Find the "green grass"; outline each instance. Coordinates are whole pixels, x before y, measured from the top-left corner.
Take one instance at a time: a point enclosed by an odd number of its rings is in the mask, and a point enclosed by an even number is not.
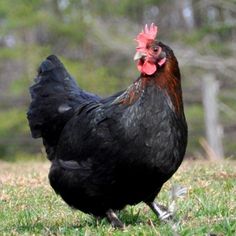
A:
[[[0,235],[84,235],[88,236],[97,235],[141,235],[145,236],[154,235],[206,235],[213,233],[220,235],[236,235],[236,162],[232,161],[226,161],[221,163],[197,161],[197,162],[186,161],[175,175],[164,187],[157,200],[163,204],[168,204],[169,195],[168,192],[172,185],[177,183],[188,188],[187,196],[177,199],[177,206],[176,221],[168,223],[160,222],[144,203],[139,204],[133,207],[129,206],[119,213],[119,217],[126,225],[126,229],[122,231],[117,229],[112,228],[106,219],[97,220],[90,216],[71,209],[56,195],[50,187],[47,178],[49,163],[41,162],[27,162],[13,163],[0,162],[1,169],[0,176]]]

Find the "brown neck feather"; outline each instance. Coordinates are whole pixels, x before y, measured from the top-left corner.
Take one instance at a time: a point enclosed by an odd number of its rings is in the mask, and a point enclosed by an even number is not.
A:
[[[167,95],[170,98],[175,110],[175,112],[179,113],[183,111],[182,93],[181,84],[181,77],[178,65],[178,63],[175,57],[170,57],[172,58],[168,58],[168,60],[164,66],[163,67],[161,72],[156,74],[155,81],[157,86],[162,89],[166,91]]]
[[[117,98],[113,103],[119,104],[130,105],[131,105],[139,98],[143,91],[145,87],[146,81],[145,83],[146,78],[143,78],[143,79],[140,77],[132,84],[128,87],[126,91]]]

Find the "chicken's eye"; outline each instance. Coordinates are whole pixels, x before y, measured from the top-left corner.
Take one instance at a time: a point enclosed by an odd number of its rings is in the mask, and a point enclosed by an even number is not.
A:
[[[156,52],[158,51],[158,47],[154,47],[153,51]]]

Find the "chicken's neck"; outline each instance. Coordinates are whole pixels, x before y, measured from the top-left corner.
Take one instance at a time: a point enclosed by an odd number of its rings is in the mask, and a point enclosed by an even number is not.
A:
[[[180,75],[178,67],[174,69],[175,71],[167,65],[163,71],[155,73],[153,76],[149,76],[141,75],[122,95],[116,99],[116,102],[124,105],[131,106],[139,99],[144,96],[154,96],[149,92],[150,88],[155,88],[157,94],[159,90],[160,91],[164,92],[167,102],[170,108],[177,114],[183,114],[183,108],[182,95],[181,86]],[[151,97],[151,102],[155,102]]]
[[[181,77],[178,65],[173,66],[173,64],[171,63],[167,63],[164,68],[161,72],[154,75],[155,86],[156,86],[165,92],[167,99],[170,99],[170,104],[171,108],[174,112],[178,114],[182,114],[183,112],[182,90],[181,87]]]

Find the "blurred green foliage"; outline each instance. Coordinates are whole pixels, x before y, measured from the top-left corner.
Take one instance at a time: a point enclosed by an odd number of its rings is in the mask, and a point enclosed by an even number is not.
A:
[[[207,9],[212,12],[212,6],[204,7],[201,0],[194,1],[154,0],[137,1],[127,0],[122,1],[114,0],[91,1],[65,0],[23,0],[19,1],[15,0],[10,1],[2,0],[0,4],[0,129],[0,158],[12,159],[16,156],[25,156],[41,152],[41,141],[31,139],[26,116],[27,108],[30,102],[28,88],[33,82],[38,66],[44,58],[51,54],[55,54],[59,56],[72,76],[76,79],[79,85],[84,89],[102,96],[106,96],[125,88],[138,76],[138,72],[132,59],[136,44],[133,40],[144,24],[154,22],[159,25],[161,40],[171,46],[182,45],[187,55],[189,48],[195,49],[201,55],[209,55],[222,58],[222,61],[235,55],[231,42],[235,39],[236,24],[232,24],[231,14],[220,14],[228,4],[233,4],[233,1],[225,0],[225,5],[220,7],[216,3],[215,10],[216,14],[211,17],[212,13],[206,14]],[[204,115],[201,102],[201,76],[206,72],[205,68],[194,67],[180,63],[183,79],[183,87],[185,103],[185,109],[190,131],[188,155],[199,155],[203,152],[198,140],[205,135],[204,126]],[[233,88],[235,84],[222,68],[222,73],[217,73],[218,79],[223,81],[223,89],[219,100],[226,103],[232,110],[236,110],[235,97],[229,97],[229,91],[234,94]],[[232,141],[236,134],[232,132],[224,139],[226,154],[230,156],[234,153],[235,145]],[[221,111],[221,123],[234,127],[234,119],[227,112]],[[183,12],[191,12],[187,19]],[[179,52],[178,59],[182,56]]]
[[[31,148],[29,146],[30,143],[28,142],[29,130],[26,120],[25,111],[21,108],[11,108],[11,109],[3,111],[0,112],[0,135],[1,139],[0,144],[0,156],[2,157],[6,157],[11,159],[11,155],[13,158],[17,152],[22,152],[26,150],[25,152],[29,152],[25,149]],[[5,144],[10,144],[8,145]]]

